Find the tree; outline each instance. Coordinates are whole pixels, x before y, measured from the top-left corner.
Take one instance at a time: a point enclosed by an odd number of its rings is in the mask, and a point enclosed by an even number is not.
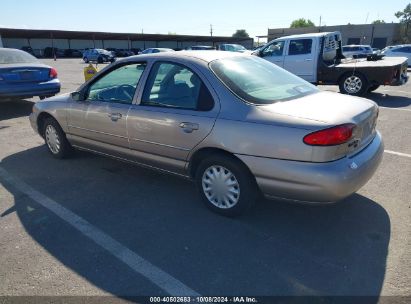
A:
[[[378,19],[374,21],[370,24],[385,24],[385,21],[381,19],[382,20]]]
[[[232,36],[232,37],[237,38],[249,38],[249,35],[245,29],[238,29]]]
[[[296,20],[295,20],[291,23],[290,28],[295,28],[308,27],[312,27],[316,25],[309,19],[301,18]]]
[[[403,11],[398,11],[395,15],[399,20],[400,18],[400,22],[405,25],[405,34],[403,38],[402,37],[403,42],[407,42],[408,40],[408,30],[411,23],[411,3],[407,5]]]

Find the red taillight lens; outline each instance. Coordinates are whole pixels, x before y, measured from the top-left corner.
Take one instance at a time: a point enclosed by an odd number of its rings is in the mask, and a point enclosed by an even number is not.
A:
[[[356,126],[355,124],[344,124],[338,126],[318,131],[309,134],[305,136],[303,140],[305,144],[316,146],[326,146],[337,145],[342,144],[346,142],[352,137],[353,131]]]
[[[55,68],[51,68],[49,73],[49,77],[52,78],[57,78],[57,76],[58,74],[56,69]]]

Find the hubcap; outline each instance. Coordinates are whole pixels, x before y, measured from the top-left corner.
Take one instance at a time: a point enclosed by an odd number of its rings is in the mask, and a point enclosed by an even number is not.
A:
[[[344,88],[349,94],[353,94],[358,93],[361,89],[363,85],[361,80],[358,76],[354,76],[354,75],[347,78],[344,83]]]
[[[234,206],[238,203],[240,196],[240,187],[238,182],[236,178],[233,173],[229,170],[221,166],[214,165],[208,168],[204,173],[202,179],[202,187],[205,195],[210,203],[214,205],[219,208],[226,209],[230,208]]]
[[[60,150],[60,140],[56,130],[53,125],[48,125],[46,128],[45,134],[46,142],[50,150],[53,154],[57,154]]]

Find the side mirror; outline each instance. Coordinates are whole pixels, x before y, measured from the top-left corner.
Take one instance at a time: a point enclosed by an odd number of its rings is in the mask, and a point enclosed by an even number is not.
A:
[[[81,92],[76,91],[71,93],[71,98],[75,101],[83,101],[84,99],[84,94],[80,91]]]

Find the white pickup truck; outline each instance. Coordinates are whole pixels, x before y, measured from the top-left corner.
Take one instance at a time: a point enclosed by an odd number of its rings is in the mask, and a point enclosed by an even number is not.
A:
[[[321,33],[316,33],[296,35],[278,38],[268,43],[258,51],[253,54],[261,57],[283,68],[312,83],[316,84],[339,85],[341,92],[346,94],[361,95],[375,90],[381,85],[390,85],[395,86],[404,84],[408,81],[407,70],[407,59],[400,57],[384,57],[372,55],[372,57],[359,59],[345,58],[342,53],[341,33],[337,32],[325,32]]]

